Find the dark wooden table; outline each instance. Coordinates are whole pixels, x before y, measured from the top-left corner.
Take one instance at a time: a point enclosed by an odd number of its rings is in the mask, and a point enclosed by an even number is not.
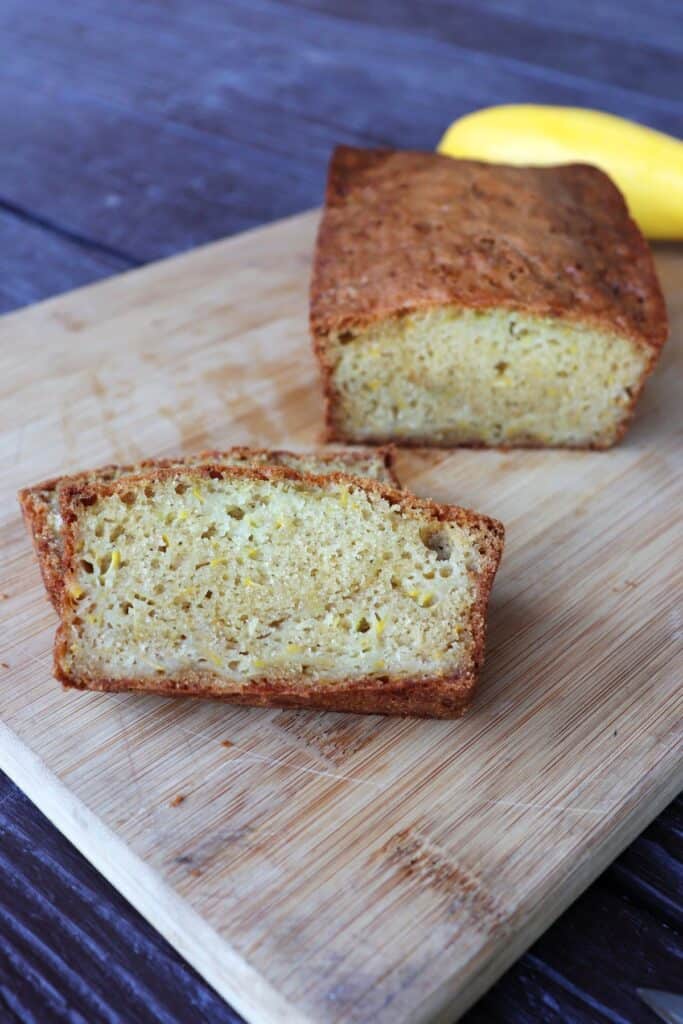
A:
[[[470,0],[453,4],[445,0],[99,0],[1,0],[0,16],[0,309],[4,311],[320,203],[328,151],[337,141],[432,149],[447,123],[463,112],[493,103],[528,101],[595,106],[683,135],[683,9],[679,0],[580,0]],[[0,776],[0,1020],[22,1022],[227,1022],[239,1019],[54,829],[6,777]],[[683,801],[668,809],[467,1015],[467,1022],[653,1022],[634,992],[637,986],[683,989]]]

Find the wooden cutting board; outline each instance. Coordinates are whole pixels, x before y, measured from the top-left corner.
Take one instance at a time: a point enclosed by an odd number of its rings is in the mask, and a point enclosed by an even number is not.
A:
[[[432,722],[251,709],[150,697],[63,692],[50,676],[54,623],[15,501],[16,488],[56,473],[103,462],[248,442],[304,447],[314,442],[321,428],[321,399],[307,337],[307,282],[316,215],[307,214],[90,287],[0,319],[2,620],[0,764],[48,816],[250,1022],[414,1022],[455,1019],[661,809],[681,785],[680,719],[683,621],[680,604],[682,254],[668,249],[657,256],[673,319],[673,335],[625,443],[611,452],[411,452],[398,459],[403,480],[418,493],[483,510],[505,521],[509,540],[492,601],[488,658],[476,707],[461,721]]]

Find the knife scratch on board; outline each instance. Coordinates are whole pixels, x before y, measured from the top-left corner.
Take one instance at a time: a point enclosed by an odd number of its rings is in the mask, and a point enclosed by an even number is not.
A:
[[[292,763],[275,757],[271,755],[260,754],[231,742],[230,749],[240,752],[240,756],[247,756],[274,766],[295,770],[370,787],[380,792],[384,791],[384,787],[377,783],[351,775],[339,774],[319,769]],[[200,740],[205,743],[208,738],[200,733],[189,729],[176,721],[175,727],[184,733]],[[237,760],[233,757],[232,761]]]

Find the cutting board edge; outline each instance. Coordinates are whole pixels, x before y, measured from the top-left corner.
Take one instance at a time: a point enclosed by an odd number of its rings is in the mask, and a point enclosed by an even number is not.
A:
[[[312,1024],[312,1020],[290,1004],[209,925],[87,807],[4,722],[0,721],[0,767],[48,819],[152,926],[171,944],[234,1009],[252,1024]],[[674,765],[673,769],[663,768],[647,800],[641,791],[620,826],[608,828],[600,842],[579,860],[567,884],[526,913],[507,942],[492,952],[487,943],[476,956],[481,963],[462,984],[453,976],[432,994],[414,1018],[415,1024],[453,1024],[478,1000],[673,799],[683,786],[683,765]],[[182,925],[182,918],[191,923],[193,939]],[[253,991],[261,991],[262,1000],[254,999]]]
[[[257,1024],[313,1024],[312,1020],[290,1004],[199,915],[148,866],[51,771],[45,763],[0,719],[0,767],[52,823],[115,888],[245,1020]]]
[[[545,896],[527,914],[520,914],[520,920],[516,922],[516,933],[510,936],[507,942],[492,951],[487,944],[476,956],[482,964],[470,971],[467,980],[456,989],[450,980],[432,994],[414,1020],[415,1024],[454,1024],[534,943],[579,897],[668,805],[683,788],[683,761],[670,768],[664,768],[656,780],[653,794],[639,792],[620,825],[608,827],[599,843],[580,858],[563,886]]]

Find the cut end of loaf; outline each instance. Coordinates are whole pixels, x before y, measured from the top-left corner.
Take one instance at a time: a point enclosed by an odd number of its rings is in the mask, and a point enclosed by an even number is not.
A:
[[[286,470],[229,470],[208,467],[182,472],[169,471],[64,495],[62,504],[66,525],[66,573],[63,618],[56,649],[57,674],[68,686],[182,692],[252,703],[319,706],[362,711],[431,714],[460,714],[469,700],[483,654],[486,603],[502,547],[502,526],[482,516],[438,506],[348,476],[308,477]]]
[[[622,435],[653,358],[648,348],[629,339],[591,326],[501,309],[474,310],[449,306],[389,318],[359,330],[347,329],[329,336],[321,342],[327,374],[329,439],[445,445],[608,447]]]

